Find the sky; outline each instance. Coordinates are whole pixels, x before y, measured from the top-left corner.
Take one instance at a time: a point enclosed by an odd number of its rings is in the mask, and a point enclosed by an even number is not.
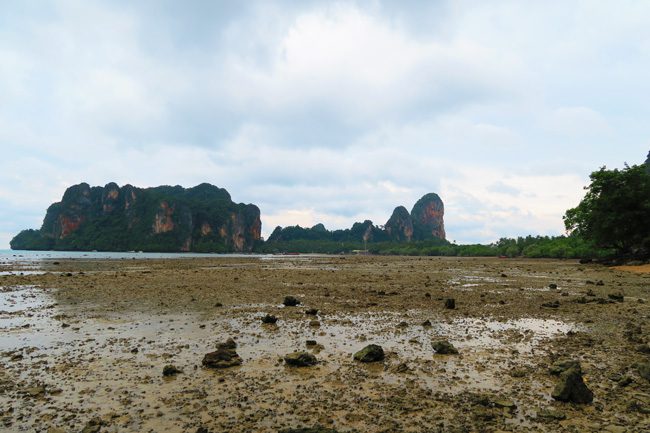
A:
[[[325,224],[328,229],[346,228],[367,218],[384,225],[396,205],[410,209],[423,194],[436,191],[444,201],[447,238],[462,243],[490,243],[502,237],[532,234],[563,235],[562,214],[579,203],[590,173],[602,166],[612,168],[644,162],[650,146],[650,1],[352,1],[344,2],[304,1],[54,1],[46,2],[4,2],[0,10],[0,248],[8,248],[9,240],[22,229],[40,227],[48,205],[59,200],[68,186],[82,182],[102,186],[111,181],[142,187],[210,183],[227,189],[235,202],[255,203],[261,210],[264,236],[276,226]]]

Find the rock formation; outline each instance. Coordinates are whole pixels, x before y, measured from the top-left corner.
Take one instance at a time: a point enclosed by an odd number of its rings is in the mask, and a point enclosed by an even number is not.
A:
[[[444,204],[438,195],[434,193],[429,193],[416,202],[411,212],[411,217],[413,221],[413,239],[420,240],[429,239],[433,237],[444,239],[446,238],[444,226]]]
[[[405,207],[401,206],[397,206],[394,210],[390,218],[385,225],[385,230],[390,240],[399,242],[404,241],[411,241],[413,238],[413,222],[411,216]]]
[[[12,249],[37,249],[127,251],[133,250],[152,251],[249,252],[261,238],[260,210],[255,205],[234,203],[226,190],[206,183],[187,189],[177,186],[163,186],[151,188],[139,188],[129,185],[121,187],[114,183],[110,183],[103,187],[91,187],[85,182],[66,189],[61,201],[49,207],[40,230],[27,230],[22,232],[11,241]]]

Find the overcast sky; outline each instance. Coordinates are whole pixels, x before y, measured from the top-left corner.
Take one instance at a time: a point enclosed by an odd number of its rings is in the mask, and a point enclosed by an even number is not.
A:
[[[143,187],[164,184],[189,187],[205,181],[226,188],[237,202],[255,203],[260,207],[265,236],[277,225],[324,223],[329,228],[344,228],[367,218],[383,225],[397,204],[410,208],[424,193],[437,192],[445,202],[448,239],[460,242],[492,242],[503,236],[563,233],[562,213],[579,202],[590,172],[603,165],[613,168],[644,161],[650,146],[650,1],[371,1],[365,2],[271,1],[85,1],[3,2],[0,10],[0,248],[8,248],[9,239],[23,228],[40,228],[47,206],[60,199],[66,187],[82,181],[101,186],[111,181]]]

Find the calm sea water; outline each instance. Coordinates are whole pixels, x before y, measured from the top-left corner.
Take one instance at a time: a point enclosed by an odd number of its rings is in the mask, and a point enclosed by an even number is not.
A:
[[[211,258],[264,257],[264,255],[246,254],[227,254],[205,253],[162,253],[140,252],[90,252],[68,251],[34,251],[12,250],[0,250],[0,262],[27,261],[53,260],[60,259],[163,259],[190,258],[202,257]]]

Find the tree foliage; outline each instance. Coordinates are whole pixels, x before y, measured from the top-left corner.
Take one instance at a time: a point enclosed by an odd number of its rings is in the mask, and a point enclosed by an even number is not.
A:
[[[590,175],[591,183],[586,187],[587,193],[577,207],[567,210],[564,219],[565,227],[574,234],[592,242],[600,248],[613,248],[618,255],[647,257],[650,250],[650,177],[644,165],[626,166],[623,170],[609,170],[604,167]]]

